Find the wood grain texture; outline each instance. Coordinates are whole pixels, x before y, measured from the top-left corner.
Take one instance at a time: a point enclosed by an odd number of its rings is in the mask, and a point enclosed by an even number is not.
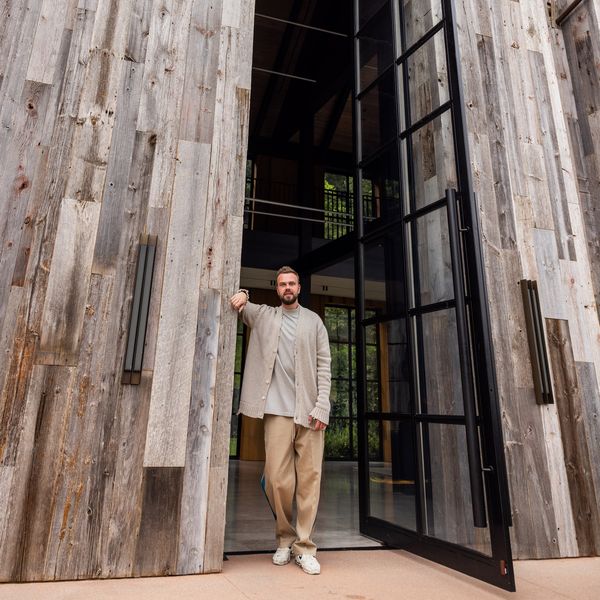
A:
[[[523,339],[522,303],[516,291],[519,277],[538,280],[543,316],[568,322],[574,360],[594,365],[595,373],[600,369],[599,340],[588,332],[598,331],[595,275],[597,268],[595,252],[597,222],[591,204],[594,170],[587,158],[591,136],[580,127],[579,120],[592,121],[582,108],[581,97],[586,98],[586,108],[598,89],[588,76],[597,68],[598,48],[586,41],[588,31],[594,30],[597,4],[584,2],[572,24],[555,31],[547,16],[545,3],[504,0],[491,3],[486,0],[462,0],[456,3],[467,119],[474,183],[481,215],[483,252],[491,311],[494,354],[500,396],[514,525],[512,531],[513,555],[520,558],[550,556],[574,556],[583,551],[579,538],[575,503],[571,502],[568,451],[560,435],[562,419],[555,407],[531,407],[532,389],[530,362]]]
[[[188,424],[186,454],[186,464],[184,473],[177,569],[178,573],[198,572],[202,570],[205,550],[205,538],[207,526],[207,505],[209,493],[211,442],[214,437],[213,424],[213,414],[215,410],[216,381],[221,303],[221,295],[217,290],[201,290],[199,301],[195,349],[194,356],[194,378],[197,382],[192,389]]]
[[[54,252],[51,265],[46,298],[42,320],[40,344],[37,360],[40,364],[76,364],[79,347],[79,338],[82,328],[95,239],[100,211],[100,204],[66,199],[62,202],[58,225]]]
[[[205,233],[206,203],[196,201],[196,194],[205,198],[211,145],[181,141],[173,194],[162,294],[161,314],[156,352],[162,359],[155,364],[144,466],[181,467],[185,466],[185,454],[188,418],[192,380],[201,266],[200,257]]]
[[[588,436],[585,420],[587,415],[578,378],[577,366],[573,357],[568,322],[563,320],[546,319],[549,347],[558,412],[560,417],[561,429],[571,499],[580,556],[598,555],[600,543],[600,504],[598,496],[598,489],[594,486],[598,478],[593,473],[598,467],[591,462],[589,443],[593,440]]]
[[[171,467],[144,468],[143,497],[140,528],[137,540],[137,550],[133,575],[167,575],[176,573],[177,553],[177,533],[179,529],[180,507],[183,479],[183,469]]]

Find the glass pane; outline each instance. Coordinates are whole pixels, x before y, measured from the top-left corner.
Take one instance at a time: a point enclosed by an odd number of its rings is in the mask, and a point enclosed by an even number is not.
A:
[[[365,247],[364,257],[365,269],[365,299],[372,304],[376,303],[381,307],[378,313],[382,315],[396,314],[404,312],[405,304],[404,293],[402,240],[398,228],[390,232],[376,242]]]
[[[443,29],[409,57],[405,63],[408,71],[411,124],[426,116],[449,100],[448,72],[446,62],[445,40]]]
[[[381,412],[397,412],[406,413],[411,412],[409,354],[409,348],[407,339],[406,324],[405,319],[398,319],[379,324],[380,344],[380,378]]]
[[[421,381],[420,397],[422,413],[445,415],[464,415],[463,400],[455,310],[449,309],[425,314],[420,317],[421,325],[420,337],[422,342]]]
[[[420,129],[411,136],[411,145],[413,156],[414,179],[413,184],[416,210],[444,197],[447,188],[458,188],[457,181],[454,147],[453,130],[450,111],[447,111]]]
[[[423,424],[423,438],[424,466],[426,485],[426,513],[425,534],[474,549],[482,553],[491,555],[489,529],[474,528],[467,457],[466,434],[464,425],[434,424]]]
[[[363,160],[367,158],[386,143],[395,138],[397,134],[396,125],[396,111],[394,77],[393,70],[390,70],[376,85],[361,97],[360,104]]]
[[[403,30],[405,39],[405,47],[407,48],[413,44],[443,18],[441,4],[441,0],[400,0],[404,16]]]
[[[416,530],[415,480],[416,474],[414,448],[412,429],[411,424],[402,422],[377,421],[374,428],[369,427],[369,437],[378,436],[373,441],[369,440],[369,446],[374,447],[378,441],[383,452],[380,461],[370,460],[368,466],[368,473],[370,501],[370,515],[408,529]]]
[[[383,422],[379,421],[368,421],[368,455],[370,460],[375,461],[383,461],[383,443],[382,445],[383,437]]]
[[[416,221],[418,251],[418,282],[420,290],[420,301],[422,305],[454,299],[453,279],[449,241],[447,213],[445,205],[442,209],[434,211],[423,216]]]
[[[241,373],[242,369],[243,341],[244,343],[243,336],[238,334],[236,340],[235,366],[234,369],[236,373]]]
[[[369,184],[368,189],[363,189],[363,200],[364,220],[366,225],[379,218],[389,221],[399,218],[400,210],[399,160],[395,144],[391,149],[362,168],[363,184],[368,180]]]
[[[339,458],[351,459],[353,455],[352,449],[350,443],[350,423],[348,419],[343,419],[336,418],[331,419],[325,433],[325,459],[341,459]]]
[[[238,438],[238,428],[239,420],[237,416],[233,416],[231,420],[230,431],[230,447],[229,452],[230,456],[237,456]]]
[[[338,343],[330,343],[331,359],[331,373],[333,378],[340,378],[349,379],[349,345]]]
[[[380,392],[380,388],[379,381],[366,381],[367,405],[367,411],[372,412],[381,412]]]
[[[359,26],[362,28],[369,20],[380,12],[389,15],[390,13],[390,6],[386,0],[359,0]]]
[[[360,76],[361,90],[365,88],[383,73],[387,67],[391,65],[394,59],[393,44],[393,34],[391,17],[388,10],[382,10],[376,16],[359,34],[360,62]]]
[[[241,387],[241,374],[235,374],[234,377],[233,401],[232,406],[232,412],[234,416],[233,419],[236,419],[235,415],[239,407],[239,403]]]
[[[331,383],[331,391],[330,395],[331,407],[331,414],[335,417],[349,417],[349,389],[347,380],[343,380],[333,379]]]

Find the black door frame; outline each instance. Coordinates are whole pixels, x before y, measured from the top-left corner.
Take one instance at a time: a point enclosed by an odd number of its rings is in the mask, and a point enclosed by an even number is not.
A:
[[[406,136],[447,111],[451,113],[458,183],[458,191],[449,190],[445,198],[405,217],[402,210],[397,220],[392,220],[376,231],[364,231],[362,196],[362,141],[360,121],[360,0],[354,0],[355,27],[354,34],[354,54],[355,74],[354,105],[356,169],[355,176],[355,257],[357,362],[359,415],[359,442],[360,520],[361,531],[392,546],[402,548],[507,590],[515,590],[509,532],[510,509],[498,396],[492,352],[492,342],[476,203],[473,193],[457,40],[455,7],[453,0],[442,0],[443,18],[420,39],[407,48],[402,40],[393,68],[405,61],[440,31],[444,31],[450,95],[448,102],[414,124],[407,119],[407,130],[398,132],[398,139]],[[492,552],[491,556],[420,533],[408,530],[369,515],[367,425],[366,401],[363,322],[365,312],[364,280],[364,244],[396,225],[410,222],[430,211],[445,207],[449,209],[449,226],[454,228],[454,251],[462,262],[457,268],[465,275],[462,294],[458,290],[451,308],[462,303],[469,322],[462,325],[472,355],[464,360],[472,364],[474,395],[470,406],[465,398],[465,416],[462,420],[448,417],[437,422],[464,424],[470,435],[470,469],[475,523],[482,525],[489,523]],[[403,22],[403,5],[395,0],[381,4],[399,11],[394,22],[394,27]],[[410,418],[415,422],[435,422],[434,418],[416,414],[377,417],[382,418]],[[404,107],[397,109],[409,111],[408,69],[403,69]],[[483,485],[486,493],[487,505],[483,497]],[[396,30],[395,40],[402,38]],[[411,169],[411,156],[406,160]]]

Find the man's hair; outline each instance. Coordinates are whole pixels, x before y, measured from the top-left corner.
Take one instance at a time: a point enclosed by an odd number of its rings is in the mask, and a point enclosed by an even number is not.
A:
[[[289,266],[283,266],[277,271],[276,276],[276,280],[277,282],[278,277],[283,274],[292,274],[296,275],[299,283],[300,279],[299,275],[294,269]]]

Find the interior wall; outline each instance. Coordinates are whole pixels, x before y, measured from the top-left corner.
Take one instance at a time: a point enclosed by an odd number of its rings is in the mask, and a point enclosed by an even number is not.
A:
[[[479,211],[512,506],[512,545],[516,558],[539,558],[591,555],[600,553],[600,424],[596,417],[600,408],[600,342],[597,303],[598,260],[597,175],[600,122],[598,118],[598,0],[584,2],[560,31],[552,20],[546,3],[535,0],[461,0],[456,3],[472,169]],[[519,281],[524,278],[538,281],[551,363],[555,405],[536,405]],[[555,3],[559,9],[568,3]]]
[[[250,88],[254,2],[237,0],[94,1],[55,1],[11,2],[0,23],[0,157],[3,167],[0,177],[0,335],[3,359],[0,363],[0,581],[14,581],[138,576],[218,571],[222,564],[236,318],[227,301],[238,285],[243,221],[243,194]],[[141,385],[120,384],[140,233],[159,236]]]

